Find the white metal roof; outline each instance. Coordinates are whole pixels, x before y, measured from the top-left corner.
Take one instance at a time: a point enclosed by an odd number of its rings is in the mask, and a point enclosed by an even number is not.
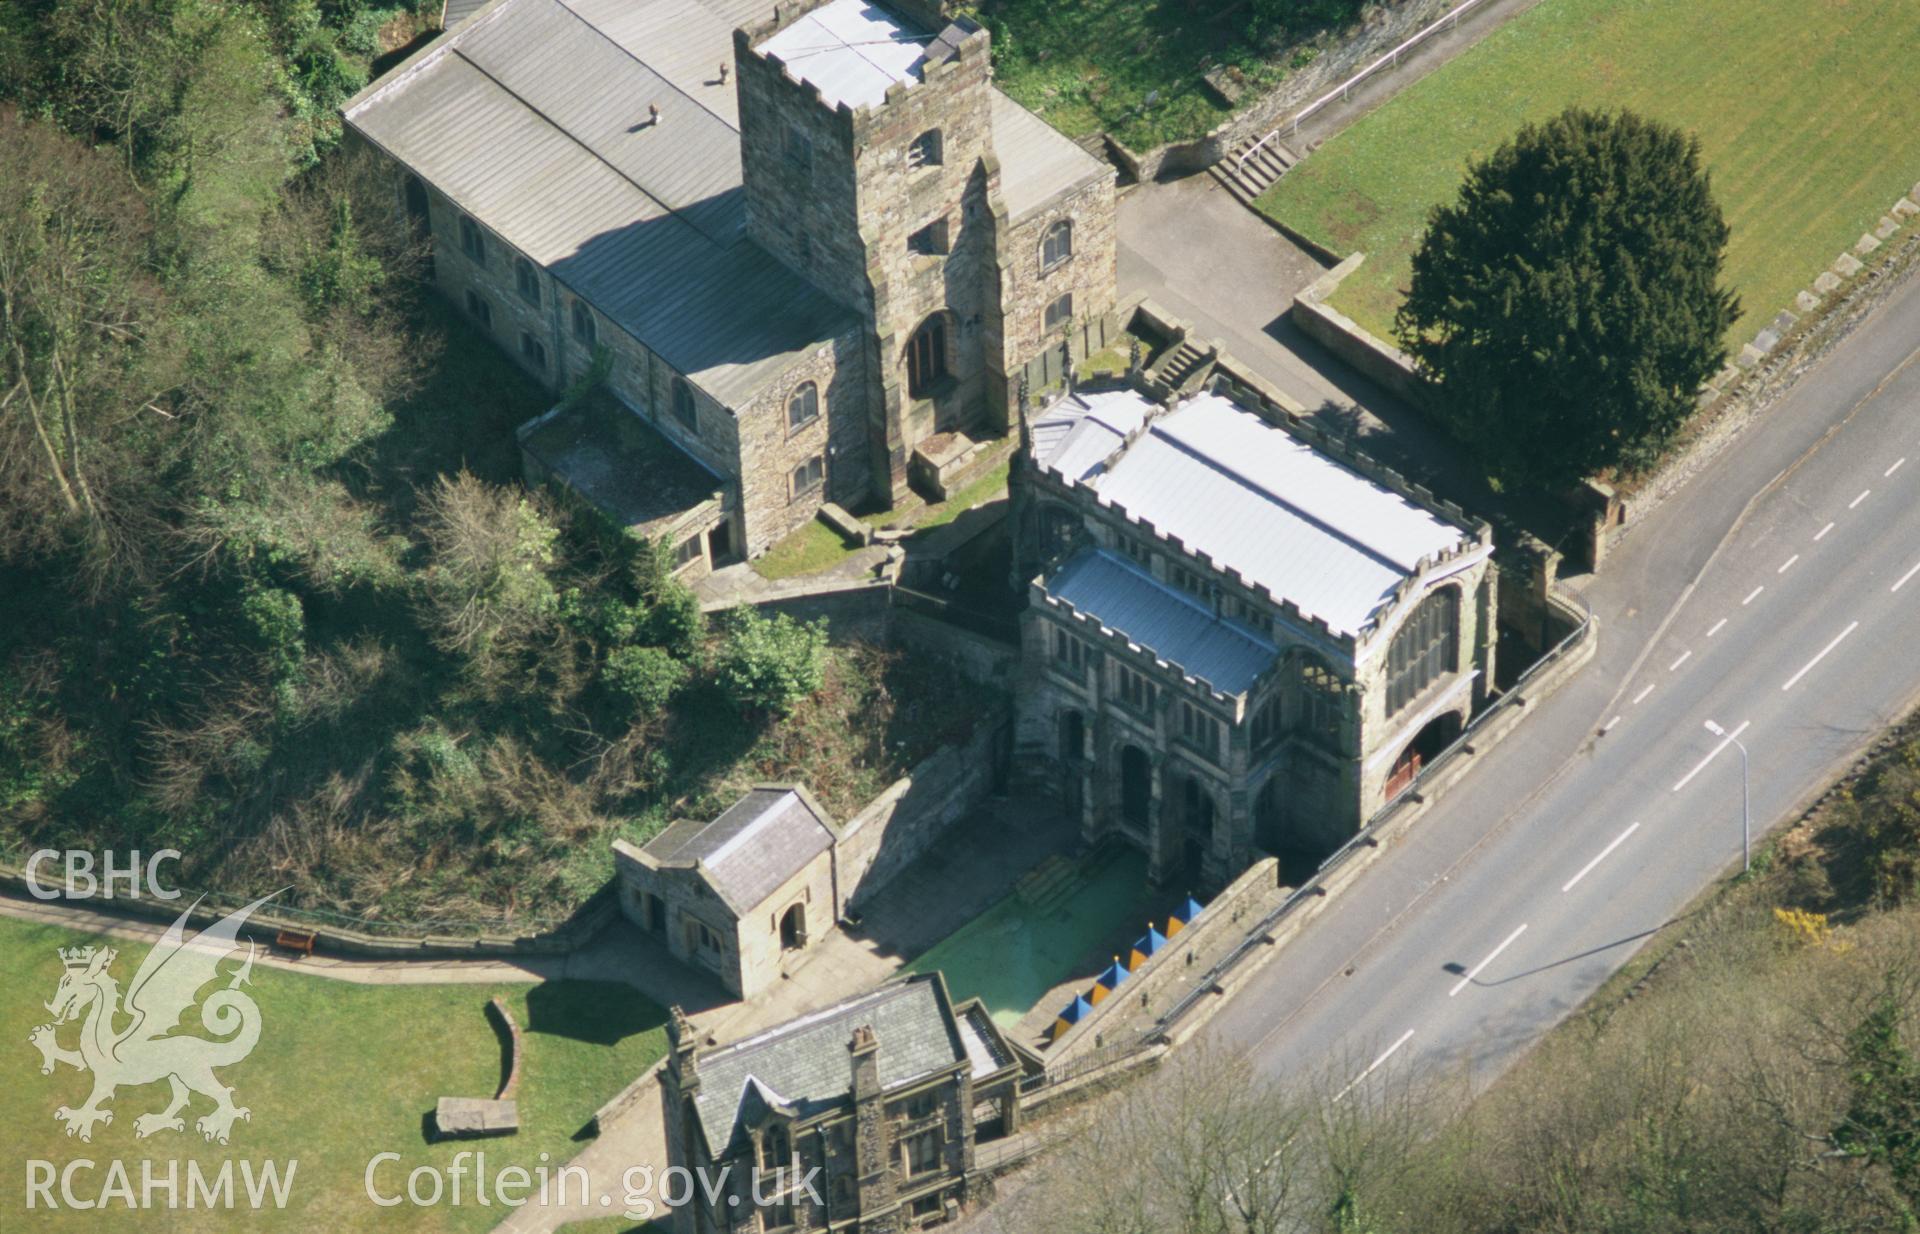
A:
[[[1131,390],[1072,393],[1056,401],[1029,424],[1034,459],[1039,466],[1056,471],[1074,480],[1085,480],[1122,444],[1127,434],[1139,429],[1152,405]]]
[[[757,46],[756,50],[779,57],[797,77],[819,88],[823,100],[830,105],[846,104],[855,108],[883,103],[887,89],[896,84],[909,84],[922,80],[925,58],[924,46],[932,35],[868,0],[833,0],[796,20]]]
[[[1343,635],[1360,633],[1402,580],[1417,574],[1419,561],[1459,547],[1469,538],[1463,529],[1220,396],[1198,395],[1159,417],[1106,469],[1069,475],[1163,534],[1178,538],[1189,551],[1207,554],[1219,568],[1230,568]],[[1062,459],[1081,466],[1093,450],[1061,449]],[[1144,419],[1152,405],[1143,395],[1127,391]],[[1099,416],[1110,421],[1117,415],[1110,395]]]

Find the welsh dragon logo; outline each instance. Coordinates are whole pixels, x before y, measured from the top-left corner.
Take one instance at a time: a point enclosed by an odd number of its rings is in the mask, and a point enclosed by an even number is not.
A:
[[[138,1115],[133,1124],[137,1137],[185,1129],[181,1114],[194,1092],[212,1099],[216,1108],[194,1124],[207,1140],[226,1144],[235,1119],[251,1119],[248,1108],[234,1105],[232,1091],[213,1072],[248,1057],[260,1035],[260,1010],[240,987],[249,983],[254,954],[250,942],[243,962],[199,1004],[201,1027],[218,1038],[172,1034],[202,987],[222,976],[218,964],[239,949],[238,934],[247,917],[271,896],[250,903],[187,940],[183,931],[193,906],[184,911],[147,955],[129,985],[123,1007],[118,986],[110,971],[117,949],[88,946],[59,950],[64,970],[53,1000],[44,1004],[56,1019],[34,1029],[28,1041],[42,1053],[42,1074],[52,1074],[59,1062],[93,1074],[93,1089],[79,1109],[63,1106],[54,1113],[69,1135],[90,1142],[96,1124],[111,1124],[113,1112],[103,1107],[122,1086],[136,1087],[167,1079],[171,1095],[165,1110]],[[82,1017],[77,1050],[62,1047],[56,1039],[56,1027]]]

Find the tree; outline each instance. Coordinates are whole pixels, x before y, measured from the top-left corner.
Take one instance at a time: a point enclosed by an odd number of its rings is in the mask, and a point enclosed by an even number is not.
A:
[[[1485,160],[1471,165],[1457,202],[1435,208],[1413,262],[1411,288],[1396,318],[1396,333],[1427,381],[1440,415],[1498,481],[1546,487],[1567,484],[1606,468],[1639,468],[1651,462],[1690,416],[1699,384],[1725,362],[1724,337],[1738,313],[1737,297],[1719,283],[1728,230],[1702,168],[1697,139],[1630,113],[1594,113],[1574,108],[1540,125],[1528,125]]]
[[[432,559],[424,578],[424,614],[441,649],[467,655],[478,669],[490,667],[494,654],[512,649],[545,626],[560,606],[551,578],[558,532],[539,509],[517,491],[487,484],[464,470],[455,477],[442,476],[422,497],[421,526]]]
[[[783,613],[769,618],[750,608],[735,609],[729,620],[726,643],[717,667],[717,681],[728,700],[743,713],[784,715],[823,684],[828,636],[824,620],[804,624]]]

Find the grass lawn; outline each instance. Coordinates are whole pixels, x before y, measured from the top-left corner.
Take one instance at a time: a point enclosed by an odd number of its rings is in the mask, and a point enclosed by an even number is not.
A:
[[[1732,229],[1725,276],[1742,297],[1744,311],[1728,338],[1735,351],[1882,215],[1920,176],[1920,127],[1912,117],[1915,48],[1920,46],[1920,5],[1911,0],[1547,0],[1325,144],[1260,199],[1259,208],[1340,254],[1364,250],[1368,261],[1338,289],[1334,304],[1384,338],[1408,278],[1410,257],[1431,206],[1454,197],[1469,157],[1484,156],[1520,126],[1573,105],[1631,109],[1698,134],[1719,201]]]
[[[779,580],[814,573],[837,565],[860,549],[818,518],[795,530],[753,562],[753,567],[764,579]],[[944,502],[927,505],[915,499],[894,508],[867,512],[859,516],[871,526],[907,526],[924,531],[949,523],[963,513],[993,498],[1006,487],[1010,461],[1005,460],[980,475]],[[1120,365],[1124,371],[1125,359],[1123,354]]]
[[[504,1207],[475,1205],[469,1179],[463,1206],[377,1208],[367,1197],[362,1180],[370,1158],[385,1151],[401,1154],[374,1176],[382,1195],[403,1194],[408,1171],[419,1165],[447,1166],[456,1151],[485,1147],[489,1175],[510,1163],[535,1168],[544,1152],[554,1169],[584,1146],[575,1138],[596,1109],[664,1053],[664,1013],[625,985],[579,981],[526,985],[360,986],[255,966],[249,991],[261,1009],[262,1035],[251,1056],[220,1072],[252,1119],[236,1123],[228,1146],[208,1144],[191,1122],[212,1105],[196,1095],[185,1112],[186,1130],[136,1139],[134,1119],[167,1104],[165,1083],[121,1090],[109,1104],[115,1115],[87,1144],[67,1137],[53,1110],[85,1100],[90,1079],[64,1065],[43,1077],[27,1035],[50,1018],[41,1004],[51,996],[63,971],[55,949],[99,940],[60,929],[0,918],[0,986],[12,992],[0,1005],[0,1038],[6,1041],[12,1081],[0,1101],[0,1160],[95,1161],[94,1170],[76,1172],[74,1189],[82,1199],[98,1196],[110,1160],[123,1160],[137,1189],[142,1160],[178,1161],[183,1198],[188,1160],[198,1161],[207,1177],[231,1160],[238,1191],[241,1161],[298,1161],[285,1210],[124,1212],[35,1211],[31,1228],[51,1230],[286,1231],[484,1231],[505,1218]],[[503,993],[524,1034],[519,1135],[476,1142],[427,1144],[422,1121],[440,1095],[492,1097],[501,1077],[502,1049],[483,1006],[491,995]],[[121,949],[111,971],[125,989],[147,948],[142,944],[111,943]],[[71,1045],[78,1029],[63,1027],[61,1043]]]
[[[839,564],[861,547],[851,543],[824,522],[815,519],[787,535],[753,563],[756,571],[768,580],[779,580],[817,572]]]

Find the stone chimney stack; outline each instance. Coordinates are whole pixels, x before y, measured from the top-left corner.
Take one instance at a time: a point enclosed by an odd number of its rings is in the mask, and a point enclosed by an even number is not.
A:
[[[671,1052],[670,1068],[676,1089],[684,1096],[691,1097],[699,1091],[700,1079],[697,1068],[698,1036],[680,1006],[675,1004],[670,1010],[670,1018],[667,1029]]]
[[[881,1088],[878,1074],[877,1055],[877,1040],[871,1027],[863,1025],[854,1029],[848,1048],[852,1067],[852,1095],[856,1106],[880,1095]]]

